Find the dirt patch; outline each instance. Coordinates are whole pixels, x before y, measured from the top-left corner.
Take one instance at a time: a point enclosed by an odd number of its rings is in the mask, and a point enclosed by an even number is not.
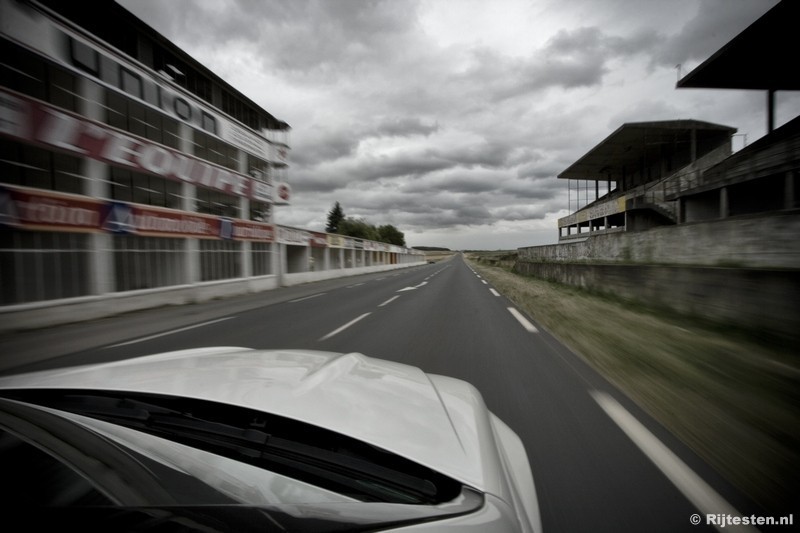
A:
[[[485,259],[474,255],[466,257],[475,269],[497,289],[594,367],[692,448],[732,483],[770,511],[792,510],[796,506],[800,485],[800,358],[789,350],[759,343],[735,330],[709,329],[685,317],[664,315],[568,287],[512,273],[498,258]]]
[[[426,251],[425,254],[426,260],[429,262],[436,262],[450,258],[456,254],[456,252],[448,251]]]

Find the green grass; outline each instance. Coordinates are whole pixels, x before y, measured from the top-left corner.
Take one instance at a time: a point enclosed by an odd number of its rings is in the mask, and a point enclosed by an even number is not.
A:
[[[670,313],[664,313],[557,284],[514,274],[507,267],[487,265],[477,254],[466,258],[492,285],[578,354],[692,448],[732,483],[768,509],[785,509],[795,505],[800,489],[800,364],[799,356],[773,344],[759,343],[746,332],[709,326],[700,321]]]

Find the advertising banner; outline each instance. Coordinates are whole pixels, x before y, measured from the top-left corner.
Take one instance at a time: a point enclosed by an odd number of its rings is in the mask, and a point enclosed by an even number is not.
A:
[[[51,191],[4,185],[0,189],[0,225],[29,230],[69,232],[106,232],[161,237],[187,237],[211,239],[224,239],[275,242],[275,228],[272,224],[236,219],[222,218],[216,216],[137,204],[101,200]]]
[[[75,114],[61,110],[42,102],[0,88],[0,133],[15,139],[59,151],[100,161],[114,166],[155,175],[167,179],[190,183],[236,196],[245,197],[264,202],[272,202],[271,188],[261,186],[252,178],[156,143],[118,130],[102,123],[92,121]]]

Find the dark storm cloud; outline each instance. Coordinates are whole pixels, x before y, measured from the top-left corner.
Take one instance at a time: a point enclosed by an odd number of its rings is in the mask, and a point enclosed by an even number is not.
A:
[[[352,170],[352,177],[361,180],[375,180],[383,178],[392,178],[406,176],[420,176],[451,167],[453,163],[438,157],[423,153],[419,154],[407,152],[392,156],[381,155],[359,159]]]
[[[689,62],[701,63],[776,4],[778,0],[751,1],[747,0],[707,0],[699,3],[696,15],[685,24],[679,33],[672,35],[657,51],[652,58],[654,64],[670,67]]]
[[[511,181],[500,189],[503,193],[514,197],[518,199],[533,200],[553,200],[563,189],[565,185],[552,177],[554,176],[550,176],[540,179],[520,179]]]
[[[304,1],[288,0],[265,2],[257,0],[238,0],[237,4],[239,16],[237,23],[246,25],[250,30],[227,33],[233,38],[256,42],[266,53],[261,56],[265,65],[292,77],[333,79],[350,76],[359,69],[382,62],[407,36],[414,23],[415,2],[399,2],[391,0],[318,0]],[[257,20],[258,24],[251,24],[251,20]]]
[[[477,49],[473,51],[473,67],[460,76],[464,82],[484,90],[489,87],[488,98],[495,102],[550,88],[570,89],[601,85],[604,76],[610,71],[609,62],[615,59],[644,53],[655,48],[663,40],[658,34],[651,32],[641,32],[631,37],[622,37],[607,34],[597,27],[583,27],[569,30],[563,29],[550,39],[543,48],[534,52],[526,59],[510,58],[489,49]]]
[[[402,231],[486,227],[525,222],[541,225],[546,217],[555,229],[554,215],[567,207],[567,185],[555,177],[624,122],[677,118],[694,118],[735,126],[745,111],[731,104],[716,104],[717,95],[675,94],[675,65],[702,61],[773,5],[778,0],[538,0],[525,5],[525,16],[508,31],[519,37],[510,46],[502,37],[506,28],[482,20],[473,30],[484,35],[449,35],[459,21],[475,22],[475,3],[439,0],[157,0],[123,0],[124,4],[272,114],[292,125],[289,179],[298,203],[281,209],[276,220],[324,227],[324,218],[334,201],[340,201],[348,215],[363,216],[373,224],[395,223]],[[439,9],[436,24],[431,24],[432,5]]]
[[[302,141],[293,147],[292,159],[294,164],[306,167],[314,166],[327,161],[334,161],[352,155],[362,139],[346,129],[337,131],[320,131],[301,137]]]

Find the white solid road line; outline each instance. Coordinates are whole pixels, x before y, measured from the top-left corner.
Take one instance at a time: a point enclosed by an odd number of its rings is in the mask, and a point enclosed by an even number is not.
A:
[[[514,316],[527,331],[534,333],[538,332],[538,329],[532,324],[516,309],[512,307],[508,307],[509,312]]]
[[[319,341],[323,341],[328,339],[343,331],[356,323],[372,313],[367,312],[337,329],[324,336],[319,339]]]
[[[719,514],[735,516],[742,515],[648,430],[630,413],[608,394],[600,391],[590,391],[594,399],[606,413],[697,509],[702,516]],[[710,524],[720,531],[758,532],[757,529],[744,525],[720,525]]]
[[[166,332],[136,339],[134,340],[116,344],[106,347],[108,348],[113,348],[137,343],[165,336],[184,331],[204,326],[223,321],[232,319],[237,317],[227,317],[223,318],[189,326]]]

